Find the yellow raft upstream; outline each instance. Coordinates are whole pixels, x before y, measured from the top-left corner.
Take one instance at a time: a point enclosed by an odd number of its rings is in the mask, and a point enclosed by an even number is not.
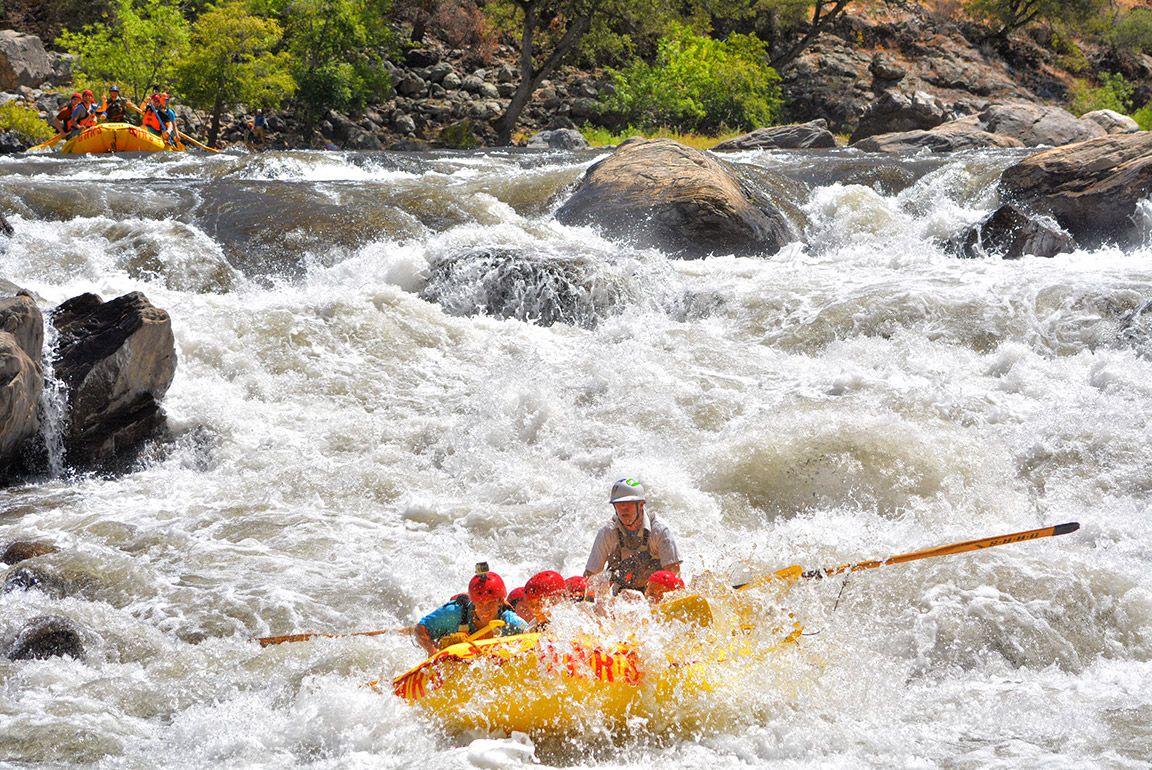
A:
[[[631,718],[643,718],[678,708],[682,701],[705,695],[733,677],[725,675],[724,667],[738,659],[752,658],[757,661],[799,638],[803,627],[797,624],[765,641],[725,629],[688,628],[683,623],[669,644],[659,646],[658,652],[636,640],[620,641],[593,638],[561,639],[547,634],[533,633],[461,643],[445,648],[391,682],[395,695],[426,710],[442,722],[455,728],[491,731],[562,732],[581,725],[619,725]],[[707,600],[693,596],[679,601],[698,604]]]
[[[63,145],[61,152],[68,154],[88,154],[118,152],[153,152],[179,149],[167,144],[162,138],[155,136],[145,129],[125,123],[102,123],[86,129],[75,137],[70,139]]]

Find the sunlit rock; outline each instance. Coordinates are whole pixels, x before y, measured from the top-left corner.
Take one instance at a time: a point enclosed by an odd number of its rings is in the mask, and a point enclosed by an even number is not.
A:
[[[557,220],[568,225],[596,225],[611,237],[625,238],[687,258],[696,258],[714,254],[769,255],[796,238],[795,230],[776,203],[760,190],[743,181],[730,164],[712,155],[669,140],[628,139],[614,153],[588,169],[574,193],[557,212]]]
[[[34,88],[41,85],[54,75],[52,62],[41,40],[37,36],[11,30],[2,30],[0,34],[0,91],[13,91],[22,86]]]
[[[909,94],[889,89],[883,93],[879,99],[868,106],[860,117],[859,123],[851,138],[850,143],[854,144],[865,138],[876,135],[916,130],[928,130],[946,121],[945,109],[936,98],[925,92],[919,91]]]
[[[31,297],[22,293],[15,297],[0,300],[0,482],[10,477],[20,466],[20,460],[28,442],[36,435],[39,427],[39,399],[44,385],[41,364],[44,331],[42,315]]]
[[[85,294],[67,301],[54,310],[52,321],[60,335],[54,371],[67,388],[68,426],[63,439],[69,464],[80,467],[106,466],[135,454],[144,440],[157,432],[166,420],[159,403],[173,380],[176,367],[176,356],[170,318],[166,312],[154,306],[138,291],[104,303],[97,295]]]
[[[992,133],[1001,134],[1017,138],[1026,146],[1037,146],[1041,145],[1058,146],[1087,140],[1105,135],[1106,131],[1096,122],[1079,118],[1062,108],[1026,103],[993,105],[981,113],[979,118],[985,130]]]
[[[1033,155],[1006,169],[1000,179],[1000,199],[1016,203],[1027,211],[1051,216],[1083,246],[1094,248],[1104,243],[1128,245],[1145,237],[1135,218],[1140,201],[1152,194],[1152,131],[1135,134],[1113,134],[1064,147],[1057,147]]]
[[[9,646],[7,655],[10,660],[44,660],[52,657],[67,656],[81,660],[85,658],[86,653],[81,630],[71,619],[61,616],[50,615],[34,618],[23,627]]]
[[[761,128],[746,134],[723,141],[711,148],[712,151],[736,151],[758,149],[813,149],[832,148],[837,146],[835,137],[828,129],[827,121],[822,118],[805,123]]]
[[[912,152],[923,149],[938,153],[983,148],[1023,147],[1018,139],[984,131],[970,124],[957,122],[944,123],[930,130],[920,130],[874,135],[855,143],[852,147],[867,152]]]

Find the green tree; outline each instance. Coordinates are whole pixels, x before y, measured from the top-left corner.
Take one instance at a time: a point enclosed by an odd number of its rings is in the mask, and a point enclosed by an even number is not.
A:
[[[724,42],[694,34],[686,28],[677,28],[671,37],[661,40],[656,63],[651,65],[641,61],[622,71],[612,71],[616,93],[605,102],[606,111],[615,117],[620,127],[628,125],[649,129],[672,126],[692,131],[712,132],[727,128],[751,129],[772,124],[777,117],[781,101],[779,75],[766,63],[768,47],[754,36],[734,35]]]
[[[396,46],[396,37],[388,22],[389,0],[292,0],[285,6],[286,45],[292,56],[293,64],[292,73],[298,85],[298,101],[304,107],[306,128],[310,130],[315,119],[329,109],[360,110],[371,96],[380,96],[391,88],[391,76],[383,67],[383,56]]]
[[[272,108],[295,92],[296,84],[289,72],[291,62],[289,53],[270,53],[282,38],[282,30],[275,20],[251,15],[242,0],[230,0],[218,6],[209,6],[193,25],[190,48],[177,64],[176,73],[184,97],[193,106],[211,111],[212,117],[208,137],[208,144],[213,146],[219,136],[221,112],[240,104]]]
[[[1107,36],[1109,42],[1117,49],[1131,51],[1148,55],[1152,55],[1152,8],[1143,8],[1137,7],[1122,15]]]
[[[1109,0],[969,0],[963,5],[970,16],[991,25],[991,38],[1005,40],[1014,32],[1036,21],[1063,22],[1071,26],[1082,25],[1102,11]]]
[[[189,27],[176,0],[112,0],[109,11],[100,25],[85,25],[80,32],[65,30],[57,40],[58,45],[74,55],[73,72],[77,84],[98,87],[105,83],[118,83],[131,100],[138,102],[153,85],[165,86],[173,81],[173,63],[187,48],[189,40]]]

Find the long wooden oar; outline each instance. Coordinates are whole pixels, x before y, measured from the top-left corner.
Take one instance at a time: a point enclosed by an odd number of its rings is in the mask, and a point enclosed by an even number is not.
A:
[[[66,132],[61,132],[47,141],[29,148],[25,151],[31,151],[54,147],[56,143],[67,135]]]
[[[318,637],[339,638],[358,636],[374,636],[392,633],[396,633],[404,635],[411,635],[415,633],[415,626],[391,629],[343,634],[308,633],[258,638],[251,641],[258,641],[262,647],[284,643],[290,643],[304,641]]]
[[[1077,531],[1080,526],[1076,521],[1050,527],[962,542],[914,552],[892,556],[881,560],[871,560],[830,567],[807,570],[797,565],[778,570],[766,578],[792,580],[804,578],[817,579],[889,565],[909,562],[922,559],[950,555],[1004,545],[1071,533]],[[758,580],[736,586],[739,589],[762,582]]]

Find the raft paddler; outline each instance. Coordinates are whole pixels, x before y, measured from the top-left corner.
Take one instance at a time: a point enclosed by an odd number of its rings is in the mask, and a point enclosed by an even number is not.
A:
[[[566,599],[568,591],[564,578],[558,572],[549,570],[538,573],[528,580],[524,587],[523,614],[531,618],[531,628],[536,629],[541,628],[549,622],[552,608],[556,604]]]
[[[415,636],[417,641],[429,655],[433,655],[441,649],[476,633],[495,620],[502,620],[504,625],[496,629],[496,635],[504,636],[522,633],[527,630],[527,624],[507,603],[504,583],[498,574],[488,571],[485,564],[480,564],[476,575],[470,580],[468,593],[455,598],[423,618],[416,626]]]
[[[164,138],[168,142],[174,144],[176,139],[175,116],[164,104],[160,93],[156,91],[152,95],[142,114],[142,125],[153,135]]]
[[[678,576],[681,560],[673,534],[669,527],[644,510],[646,499],[644,488],[635,480],[628,478],[614,482],[609,501],[615,511],[612,521],[597,532],[583,576],[589,577],[599,574],[607,567],[613,592],[628,589],[644,592],[650,577],[662,569]]]
[[[110,88],[101,110],[107,122],[115,122],[120,123],[125,122],[125,111],[126,101],[120,98],[119,88],[118,85],[113,84]]]
[[[71,121],[72,111],[82,102],[82,97],[80,93],[73,93],[69,104],[64,105],[58,112],[54,118],[53,125],[59,133],[70,133],[72,124]]]
[[[656,604],[661,602],[665,594],[685,588],[685,583],[679,575],[666,570],[659,570],[648,579],[645,591],[645,595],[651,603]]]
[[[91,90],[85,89],[82,93],[82,100],[72,108],[70,138],[78,135],[85,129],[96,124],[96,111],[94,107],[95,97]]]

